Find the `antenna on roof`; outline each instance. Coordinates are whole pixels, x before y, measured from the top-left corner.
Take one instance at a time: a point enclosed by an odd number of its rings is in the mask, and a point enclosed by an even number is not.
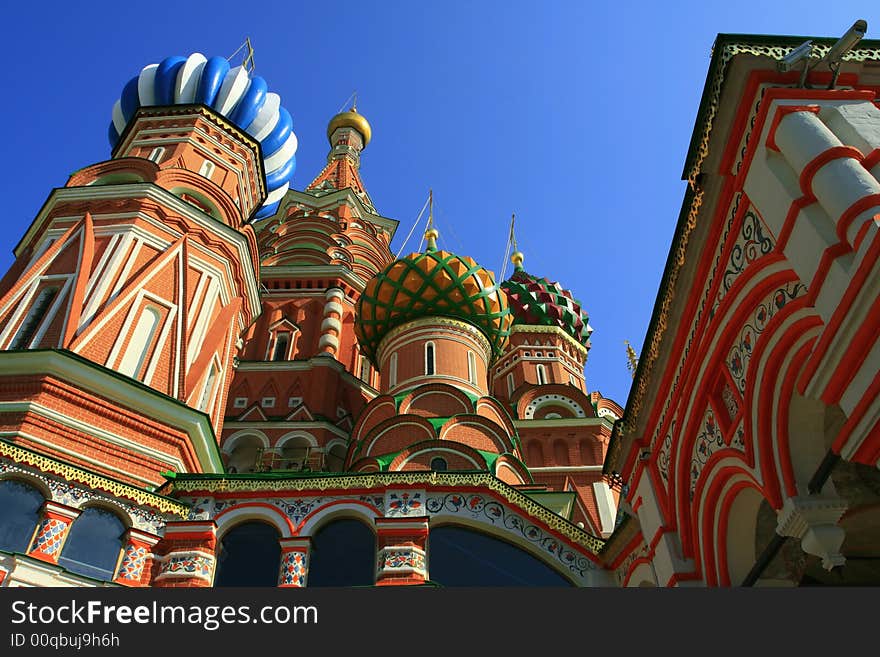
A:
[[[241,65],[249,72],[251,73],[255,70],[254,54],[254,50],[249,37],[246,37],[245,42],[234,52],[226,59],[229,61],[245,48],[247,49]]]

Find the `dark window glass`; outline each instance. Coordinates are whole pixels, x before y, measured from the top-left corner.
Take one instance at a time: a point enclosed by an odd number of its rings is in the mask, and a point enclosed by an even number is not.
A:
[[[27,349],[48,309],[58,292],[58,288],[51,287],[41,290],[22,323],[9,347],[10,350],[21,349]]]
[[[520,548],[506,542],[469,529],[452,526],[443,526],[431,530],[429,535],[430,575],[431,581],[444,586],[571,586],[570,582],[546,564]]]
[[[281,333],[277,335],[273,355],[273,361],[279,361],[286,360],[288,350],[290,333]]]
[[[433,375],[435,372],[434,345],[430,343],[426,345],[426,368],[425,375]]]
[[[332,522],[319,531],[314,537],[309,559],[308,587],[326,587],[369,586],[375,584],[375,536],[368,526],[357,520],[346,519]]]
[[[66,540],[58,563],[70,571],[96,579],[109,580],[113,578],[122,546],[122,538],[126,528],[122,521],[112,512],[97,507],[90,507],[85,509],[73,523]]]
[[[448,466],[448,465],[445,459],[440,457],[435,457],[430,461],[430,466],[431,470],[438,471],[446,471]]]
[[[260,522],[247,522],[235,527],[225,534],[222,540],[218,557],[214,586],[221,587],[275,587],[278,583],[280,564],[280,555],[279,534],[276,528],[268,524]]]
[[[29,544],[40,516],[40,509],[44,501],[43,495],[34,487],[22,482],[8,479],[0,481],[0,550],[25,553],[30,548]]]

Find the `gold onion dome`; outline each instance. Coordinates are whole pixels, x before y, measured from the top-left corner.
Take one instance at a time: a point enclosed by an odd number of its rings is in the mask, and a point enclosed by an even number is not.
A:
[[[513,318],[508,307],[506,296],[495,282],[493,274],[480,266],[471,258],[436,249],[434,245],[437,235],[436,230],[432,228],[426,232],[428,247],[423,253],[413,253],[393,262],[368,282],[356,306],[355,331],[362,353],[376,364],[378,346],[391,329],[410,321],[426,317],[446,317],[460,320],[475,326],[487,337],[494,354],[500,354],[508,338]]]
[[[349,110],[335,115],[328,124],[327,133],[328,140],[330,140],[334,131],[342,127],[349,127],[358,131],[361,135],[363,139],[363,145],[365,148],[371,139],[371,126],[364,116],[358,113],[354,106]]]

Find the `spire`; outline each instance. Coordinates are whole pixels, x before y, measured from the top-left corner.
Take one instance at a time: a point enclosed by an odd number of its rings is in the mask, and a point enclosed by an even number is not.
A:
[[[439,236],[439,232],[434,228],[433,219],[433,191],[429,189],[429,215],[427,227],[424,236],[427,242],[426,251],[436,251],[437,249],[436,241]]]
[[[356,92],[350,97],[353,101],[351,108],[335,115],[328,124],[327,135],[331,148],[327,158],[327,164],[314,180],[306,187],[306,191],[332,191],[351,188],[371,210],[376,210],[365,188],[359,172],[361,153],[371,139],[372,132],[369,121],[356,111]]]
[[[635,351],[629,341],[625,340],[627,359],[627,367],[631,373],[632,378],[634,379],[636,374],[636,370],[638,365],[638,357]]]

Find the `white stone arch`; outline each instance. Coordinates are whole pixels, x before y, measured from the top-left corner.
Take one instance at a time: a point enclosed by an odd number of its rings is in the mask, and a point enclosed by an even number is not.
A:
[[[126,530],[133,528],[134,524],[133,520],[127,510],[114,500],[109,498],[92,498],[84,500],[80,505],[72,505],[77,508],[82,512],[89,508],[95,508],[103,510],[113,514],[122,522]]]
[[[332,501],[317,508],[304,518],[297,532],[298,536],[314,536],[325,526],[336,520],[345,519],[351,519],[358,520],[367,525],[374,534],[376,533],[375,524],[375,519],[383,515],[375,506],[363,501],[351,499],[341,499]]]
[[[724,573],[732,586],[739,586],[751,570],[758,556],[756,550],[756,538],[758,513],[765,497],[753,486],[743,486],[734,493],[734,497],[725,518],[720,518],[721,523],[726,521],[726,535],[723,546],[726,557],[716,561],[719,575]],[[720,544],[715,550],[720,550]]]
[[[638,565],[629,573],[626,586],[627,588],[638,587],[654,587],[658,586],[655,573],[651,563],[643,562]]]
[[[517,479],[521,482],[526,483],[523,478],[522,473],[513,467],[510,463],[502,461],[496,465],[496,469],[495,476],[499,478],[500,470],[506,469],[513,473]]]
[[[235,433],[225,441],[221,451],[225,457],[226,469],[237,473],[254,471],[260,453],[265,452],[269,446],[269,439],[262,431],[247,429]]]
[[[46,481],[35,475],[25,471],[12,471],[0,472],[0,482],[8,480],[13,481],[17,481],[32,486],[42,494],[45,500],[53,501],[57,501],[57,496],[55,496]]]
[[[288,538],[293,536],[293,529],[290,521],[280,508],[264,502],[253,502],[240,504],[223,510],[213,519],[217,524],[216,538],[218,542],[232,529],[246,522],[253,521],[263,522],[272,526],[278,531],[281,538]]]
[[[274,448],[275,451],[279,453],[285,446],[288,443],[298,439],[303,439],[307,442],[309,447],[314,448],[318,448],[318,440],[310,433],[303,430],[295,430],[284,435],[276,441]]]
[[[440,456],[444,453],[452,454],[464,458],[474,466],[474,469],[481,470],[485,470],[485,464],[480,464],[470,455],[460,450],[443,447],[431,446],[419,450],[408,456],[395,468],[401,470],[405,465],[418,457],[427,453]]]
[[[523,415],[524,419],[531,419],[540,408],[547,405],[560,405],[569,407],[578,419],[586,416],[584,409],[576,402],[569,397],[558,393],[540,395],[534,399],[527,405]]]
[[[254,437],[260,442],[263,449],[268,449],[270,445],[268,437],[261,431],[253,429],[243,429],[229,436],[224,442],[221,451],[224,454],[231,454],[237,443],[246,437]]]

